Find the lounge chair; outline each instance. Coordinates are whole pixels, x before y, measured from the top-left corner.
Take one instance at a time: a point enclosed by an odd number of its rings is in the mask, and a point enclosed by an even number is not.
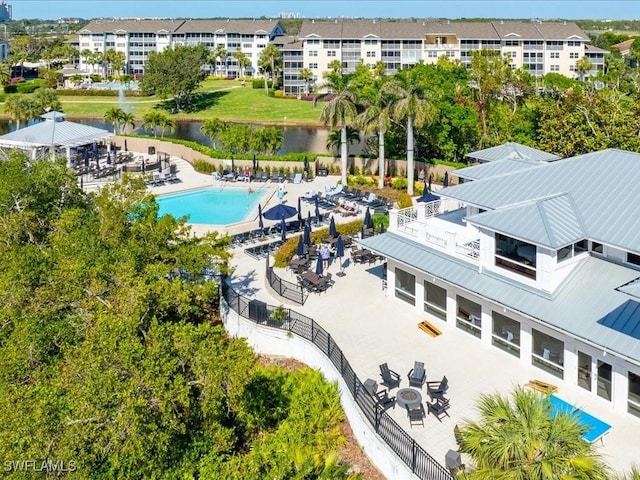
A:
[[[262,171],[260,174],[260,181],[263,182],[267,182],[269,178],[268,174],[266,171]]]
[[[426,380],[426,372],[424,368],[424,363],[416,361],[413,368],[409,371],[408,376],[409,383],[410,387],[414,387],[421,388]]]
[[[426,382],[427,386],[427,392],[431,399],[440,399],[444,394],[448,388],[448,379],[444,375],[441,381]]]
[[[377,200],[377,197],[375,193],[370,192],[366,197],[362,199],[362,203],[363,202],[367,204],[371,204]]]
[[[437,400],[432,403],[428,404],[428,412],[433,413],[440,422],[442,421],[440,417],[443,415],[449,416],[447,411],[450,405],[448,399],[446,400]]]
[[[336,188],[332,189],[327,192],[325,192],[327,196],[332,198],[338,196],[343,190],[343,186],[342,184],[338,184]]]
[[[395,408],[396,400],[396,396],[389,396],[387,389],[383,389],[375,393],[378,400],[378,404],[383,407],[384,411],[390,408]]]
[[[425,411],[424,407],[421,402],[418,407],[411,409],[407,410],[411,428],[415,424],[420,424],[424,426]]]
[[[388,367],[387,363],[384,363],[379,366],[380,370],[380,374],[382,378],[382,384],[386,386],[390,389],[394,388],[399,387],[401,381],[400,379],[400,375]]]
[[[293,183],[296,184],[300,184],[302,181],[302,174],[297,172],[293,178]]]

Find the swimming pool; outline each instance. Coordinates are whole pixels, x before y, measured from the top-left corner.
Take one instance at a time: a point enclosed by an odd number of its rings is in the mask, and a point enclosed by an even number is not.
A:
[[[258,204],[263,199],[266,190],[257,190],[249,194],[246,188],[232,188],[208,187],[181,193],[164,195],[157,198],[160,215],[170,214],[176,217],[189,216],[188,223],[197,224],[226,225],[244,221],[250,213],[256,209]]]
[[[559,413],[574,414],[577,418],[579,423],[587,428],[587,431],[582,435],[583,439],[590,443],[592,443],[600,439],[611,429],[611,425],[610,425],[582,410],[552,394],[550,400],[553,418]]]
[[[111,81],[113,82],[107,82],[93,83],[91,86],[92,89],[103,90],[138,90],[138,83],[134,81],[135,82],[130,82],[126,84],[123,84],[119,82]]]

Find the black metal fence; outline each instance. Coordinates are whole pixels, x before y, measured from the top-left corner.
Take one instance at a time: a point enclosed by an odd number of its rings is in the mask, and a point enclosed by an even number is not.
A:
[[[256,315],[255,302],[240,295],[224,282],[222,282],[222,297],[229,307],[241,316],[260,324],[288,331],[313,343],[332,363],[340,373],[357,405],[379,436],[413,472],[416,476],[423,480],[453,480],[453,475],[432,457],[378,404],[376,399],[366,391],[362,382],[357,376],[339,347],[331,337],[332,336],[312,319],[293,310],[260,303],[262,315]],[[278,316],[272,313],[278,311]]]
[[[284,280],[277,276],[272,267],[267,265],[266,272],[267,279],[269,284],[279,296],[289,300],[300,305],[303,305],[308,297],[308,292],[300,285]]]

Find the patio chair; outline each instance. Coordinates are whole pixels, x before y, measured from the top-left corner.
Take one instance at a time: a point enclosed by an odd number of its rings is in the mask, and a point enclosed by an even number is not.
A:
[[[424,368],[424,363],[416,361],[413,368],[409,371],[408,376],[409,383],[410,387],[422,388],[426,380],[426,372]]]
[[[389,396],[387,389],[383,389],[378,392],[374,395],[378,398],[378,403],[385,411],[390,408],[395,408],[396,400],[396,396]]]
[[[302,174],[300,173],[296,173],[293,178],[293,183],[296,184],[300,184],[302,181]]]
[[[422,403],[420,403],[419,407],[407,410],[411,428],[415,424],[420,424],[424,426],[425,411],[424,407]]]
[[[269,176],[267,172],[266,171],[262,171],[261,173],[260,171],[260,182],[266,182],[269,180]]]
[[[379,365],[380,370],[380,374],[382,378],[382,384],[386,386],[390,389],[394,388],[399,387],[401,381],[400,379],[400,375],[388,367],[387,363],[382,363],[384,364]]]
[[[442,421],[440,417],[443,415],[449,416],[447,411],[450,405],[448,399],[446,400],[437,400],[432,403],[428,404],[428,409],[431,414],[432,412],[440,422]]]
[[[444,375],[441,381],[426,382],[427,386],[427,392],[431,399],[437,399],[442,397],[448,388],[448,379]]]

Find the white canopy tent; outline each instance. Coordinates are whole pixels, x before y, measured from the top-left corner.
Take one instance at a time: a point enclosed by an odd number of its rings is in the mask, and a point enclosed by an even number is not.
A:
[[[109,149],[113,133],[102,129],[64,120],[65,114],[61,112],[52,111],[40,116],[45,121],[0,136],[0,148],[7,149],[19,149],[29,152],[32,159],[44,158],[48,155],[55,156],[57,151],[65,149],[68,165],[72,166],[71,153],[71,148],[91,144],[95,142],[105,141]]]

